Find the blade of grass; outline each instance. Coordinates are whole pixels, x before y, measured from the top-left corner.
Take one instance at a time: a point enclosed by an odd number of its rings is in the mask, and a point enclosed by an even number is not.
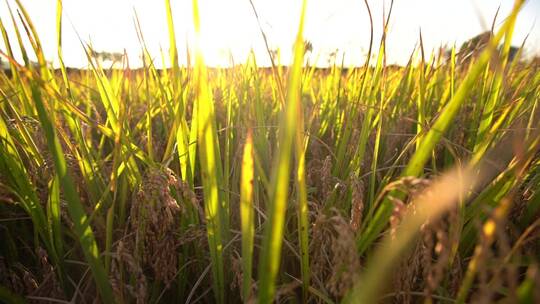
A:
[[[242,290],[243,300],[246,304],[250,299],[252,290],[252,265],[254,241],[255,230],[253,200],[254,167],[253,154],[253,141],[251,131],[248,131],[248,133],[244,148],[242,164],[240,207],[241,226],[242,234],[242,265],[243,283]]]
[[[193,0],[193,21],[197,38],[195,72],[195,99],[197,113],[193,116],[197,121],[197,140],[199,149],[201,174],[205,204],[205,214],[207,222],[207,232],[212,263],[213,285],[216,301],[220,303],[226,303],[226,282],[224,268],[224,246],[227,242],[229,230],[228,223],[228,205],[225,205],[225,201],[220,192],[220,184],[222,177],[221,159],[219,149],[213,98],[209,85],[207,72],[199,42],[200,37],[200,19],[198,1]]]
[[[83,208],[73,180],[70,173],[59,141],[54,130],[54,126],[46,109],[37,85],[32,84],[32,93],[39,119],[45,134],[49,150],[52,154],[56,173],[59,179],[63,192],[68,203],[68,210],[74,224],[75,231],[77,235],[85,257],[90,267],[99,293],[103,301],[109,303],[115,303],[111,286],[99,257],[99,250],[95,240],[94,234],[90,226]]]
[[[62,13],[63,9],[62,0],[57,0],[56,22],[57,44],[57,53],[60,67],[65,87],[70,97],[73,98],[72,94],[65,65],[63,60],[62,43]]]
[[[490,42],[488,47],[481,55],[478,61],[467,75],[458,89],[455,95],[444,108],[435,122],[423,138],[416,151],[408,163],[401,176],[417,176],[422,173],[424,166],[432,154],[433,150],[453,121],[460,108],[465,101],[483,70],[488,63],[498,43],[506,31],[513,23],[507,21],[495,36]],[[362,255],[377,237],[387,224],[393,207],[393,204],[389,197],[400,194],[394,193],[390,193],[377,210],[372,221],[370,221],[362,232],[358,234],[357,241],[359,251]],[[510,16],[507,20],[512,20],[516,17],[524,1],[517,0]]]
[[[279,126],[279,146],[276,154],[277,158],[274,167],[270,197],[270,204],[268,208],[268,219],[265,224],[259,270],[259,292],[258,299],[260,303],[270,303],[274,300],[276,276],[279,268],[281,256],[281,250],[283,239],[284,224],[288,194],[291,159],[291,153],[297,128],[298,112],[301,99],[301,79],[304,50],[303,32],[306,6],[306,0],[302,4],[299,26],[294,49],[294,59],[288,81],[286,103]]]
[[[309,246],[309,213],[307,197],[306,172],[306,152],[309,142],[309,136],[306,135],[304,123],[304,112],[302,102],[298,101],[296,110],[297,120],[295,151],[297,172],[296,173],[297,201],[298,206],[297,208],[298,234],[301,262],[301,270],[303,293],[303,302],[307,304],[310,282]]]

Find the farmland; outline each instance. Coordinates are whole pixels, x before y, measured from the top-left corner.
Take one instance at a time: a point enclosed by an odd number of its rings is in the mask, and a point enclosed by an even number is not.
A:
[[[324,69],[304,64],[309,45],[303,37],[304,9],[299,17],[292,63],[286,67],[273,60],[270,67],[259,67],[254,54],[247,62],[227,68],[208,68],[197,45],[186,66],[179,65],[170,1],[165,0],[171,49],[162,55],[172,63],[166,70],[156,68],[139,29],[143,68],[106,68],[86,45],[88,69],[68,69],[63,65],[62,38],[57,41],[59,68],[48,66],[32,19],[18,0],[11,16],[22,20],[24,28],[16,27],[15,40],[8,37],[5,24],[13,20],[0,20],[5,47],[0,56],[10,68],[0,74],[0,303],[196,303],[263,303],[486,302],[533,303],[540,300],[540,123],[540,64],[538,59],[509,59],[514,25],[523,1],[516,1],[514,9],[475,52],[452,47],[445,52],[426,51],[420,43],[406,66],[386,65],[386,37],[373,37],[365,66],[345,67],[337,60]],[[57,37],[62,37],[62,2],[58,0]],[[200,30],[197,0],[193,1],[194,30]],[[24,54],[22,63],[13,59],[16,50]],[[30,62],[28,54],[36,55],[37,63]]]

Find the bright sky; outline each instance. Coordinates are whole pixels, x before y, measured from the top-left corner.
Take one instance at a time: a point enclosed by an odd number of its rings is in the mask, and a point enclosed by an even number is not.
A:
[[[149,51],[155,57],[157,65],[161,65],[161,49],[167,54],[169,48],[166,15],[164,0],[64,0],[63,42],[64,60],[68,66],[81,67],[86,66],[86,59],[77,35],[85,42],[91,42],[97,51],[123,52],[126,48],[133,66],[139,63],[140,45],[137,38],[133,19],[135,10],[138,14]],[[442,44],[460,43],[489,28],[496,11],[500,4],[499,22],[508,14],[513,4],[512,0],[396,0],[387,41],[388,49],[388,63],[405,63],[418,41],[419,29],[422,29],[424,45],[427,50],[436,49]],[[243,62],[253,48],[259,65],[268,65],[269,61],[257,23],[248,0],[199,0],[201,14],[203,47],[206,60],[209,65],[227,65],[231,53],[235,63]],[[313,43],[312,62],[319,53],[318,64],[325,65],[329,54],[336,49],[345,54],[345,64],[363,64],[369,43],[369,22],[363,0],[308,0],[305,38]],[[272,48],[281,48],[283,63],[288,62],[297,27],[301,0],[253,0]],[[55,28],[56,0],[20,0],[28,11],[39,33],[47,59],[56,62],[56,32]],[[529,0],[519,17],[513,41],[515,45],[520,45],[526,35],[530,34],[526,46],[527,54],[540,53],[540,0]],[[191,1],[181,0],[171,0],[181,63],[186,61],[186,45],[193,42],[193,34]],[[390,0],[370,0],[375,26],[375,45],[380,40],[384,2],[388,10]],[[6,4],[0,0],[0,17],[8,29],[12,43],[16,41]],[[8,0],[12,8],[16,7],[15,1]],[[4,49],[4,44],[1,40],[0,48]]]

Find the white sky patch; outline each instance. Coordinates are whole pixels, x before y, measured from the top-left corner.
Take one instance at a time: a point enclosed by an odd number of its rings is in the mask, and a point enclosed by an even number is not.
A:
[[[96,51],[120,52],[127,51],[132,66],[140,66],[140,45],[136,34],[134,22],[134,9],[138,14],[147,46],[157,66],[162,66],[162,51],[167,65],[169,44],[167,23],[164,1],[134,0],[64,0],[63,39],[64,62],[69,66],[86,67],[86,59],[77,32],[84,43],[91,43]],[[421,28],[425,48],[428,52],[442,45],[459,45],[464,41],[489,28],[496,11],[500,4],[499,23],[507,16],[513,4],[513,0],[453,0],[395,0],[387,41],[388,63],[405,64],[418,41],[419,33]],[[199,0],[202,27],[201,42],[206,62],[212,66],[227,66],[232,58],[235,63],[243,63],[252,48],[255,52],[259,65],[269,65],[269,59],[258,25],[248,0]],[[318,65],[326,65],[330,53],[338,49],[338,61],[344,53],[346,65],[360,65],[364,62],[369,43],[370,26],[367,11],[362,0],[309,0],[304,37],[313,43],[312,61],[319,55]],[[298,23],[301,0],[253,0],[272,49],[280,48],[283,63],[289,63]],[[56,31],[55,26],[56,0],[21,0],[31,17],[38,31],[47,59],[56,62]],[[514,45],[520,45],[526,35],[530,34],[526,48],[528,54],[540,52],[540,24],[536,21],[540,15],[540,0],[529,0],[518,19],[513,39]],[[178,48],[181,64],[186,62],[188,46],[193,44],[194,38],[192,20],[191,1],[171,0]],[[374,21],[374,46],[376,51],[380,41],[382,30],[383,6],[388,11],[390,0],[370,0]],[[7,29],[13,46],[16,42],[13,27],[6,4],[0,0],[0,17]],[[13,10],[17,7],[14,0],[8,0]],[[4,42],[0,41],[0,48],[5,49]]]

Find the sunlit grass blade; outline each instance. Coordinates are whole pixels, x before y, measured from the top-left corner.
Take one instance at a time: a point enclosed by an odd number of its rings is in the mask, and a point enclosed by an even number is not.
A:
[[[58,256],[59,263],[63,269],[64,247],[62,240],[61,212],[60,189],[59,181],[56,175],[51,181],[49,187],[49,197],[47,207],[47,215],[50,228],[51,232],[51,239],[54,243],[56,252]]]
[[[197,140],[199,151],[201,174],[205,204],[205,212],[207,223],[207,232],[212,263],[213,285],[216,301],[224,304],[226,300],[226,284],[224,266],[224,262],[228,257],[224,255],[224,247],[227,242],[229,230],[228,223],[228,205],[225,205],[225,201],[220,189],[222,178],[221,158],[219,151],[214,104],[208,81],[207,71],[199,44],[197,44],[194,83],[196,100],[195,100],[197,112],[193,116],[197,121]],[[197,0],[192,0],[193,18],[196,34],[200,36],[200,16]]]
[[[304,109],[301,101],[297,103],[297,125],[295,137],[296,174],[297,200],[297,205],[298,237],[300,250],[301,264],[301,270],[303,294],[303,301],[307,303],[308,292],[310,284],[309,242],[309,215],[307,191],[306,178],[306,150],[309,144],[309,137],[305,135],[306,133],[304,123]]]
[[[376,95],[381,84],[380,80],[383,72],[384,67],[385,47],[386,49],[385,41],[382,40],[377,57],[377,61],[371,79],[371,86],[366,92],[366,98],[367,102],[360,132],[360,138],[358,142],[358,147],[354,156],[353,165],[355,171],[355,175],[358,176],[363,172],[363,164],[370,133],[373,127],[374,117],[376,114]]]
[[[276,154],[277,158],[274,164],[270,197],[270,203],[268,207],[268,218],[265,224],[262,251],[259,266],[259,274],[258,299],[260,303],[269,303],[273,301],[275,292],[275,282],[280,263],[285,217],[289,193],[289,181],[291,162],[291,154],[295,136],[298,126],[298,118],[301,100],[301,83],[304,48],[303,33],[306,5],[306,0],[303,0],[299,26],[294,48],[294,59],[288,81],[286,103],[279,125],[279,146]]]
[[[31,43],[38,61],[41,74],[44,80],[50,82],[52,86],[56,87],[56,81],[51,72],[47,63],[41,42],[40,41],[39,36],[35,27],[28,13],[25,8],[21,3],[20,0],[15,0],[17,4],[18,8],[20,12],[19,16],[26,31],[27,37]],[[22,17],[20,14],[22,12]]]
[[[57,51],[58,59],[60,67],[62,74],[62,78],[64,82],[64,85],[71,98],[71,91],[67,73],[63,58],[62,45],[62,15],[63,9],[62,0],[57,0],[56,23],[57,45]]]
[[[243,277],[242,282],[242,293],[244,302],[248,302],[252,294],[252,267],[254,240],[255,231],[253,199],[254,168],[253,151],[253,141],[251,131],[249,131],[246,140],[243,153],[240,201],[240,209],[242,240],[242,273]]]
[[[426,75],[425,58],[423,41],[422,36],[421,30],[419,36],[420,45],[421,61],[419,67],[418,66],[419,71],[418,75],[419,77],[418,82],[418,86],[419,90],[417,100],[417,109],[418,113],[417,120],[417,136],[416,145],[417,149],[419,148],[421,141],[422,136],[424,132],[424,128],[426,123],[426,111],[425,107],[426,103],[425,101],[426,97]]]
[[[169,138],[164,156],[164,160],[168,159],[171,155],[173,142],[176,143],[182,177],[183,180],[188,182],[193,187],[193,179],[195,168],[193,167],[194,163],[189,159],[194,159],[194,153],[196,153],[196,145],[192,148],[190,142],[190,132],[186,120],[185,106],[187,101],[185,97],[188,90],[186,86],[183,87],[179,85],[181,77],[175,31],[172,10],[170,0],[166,0],[165,3],[167,14],[167,21],[169,34],[170,54],[169,53],[172,72],[171,76],[172,80],[172,99],[175,111],[172,129]]]
[[[99,249],[96,243],[94,235],[87,217],[82,206],[77,190],[70,174],[66,162],[59,140],[54,130],[54,126],[47,111],[38,88],[34,83],[32,89],[32,93],[39,119],[47,139],[47,144],[53,158],[56,173],[59,179],[60,184],[68,204],[68,211],[74,223],[74,228],[85,257],[90,267],[99,293],[103,301],[109,303],[114,303],[114,299],[111,286],[99,257]]]
[[[25,114],[29,114],[33,113],[32,106],[31,108],[30,94],[26,86],[23,85],[19,71],[16,65],[13,60],[9,60],[10,70],[15,81],[15,85],[20,91],[21,100],[24,106],[22,113]],[[0,18],[0,28],[4,42],[5,48],[7,52],[8,57],[12,59],[14,58],[14,51],[11,45],[10,39],[5,27],[5,26]],[[24,47],[20,33],[18,27],[14,26],[15,32],[20,49],[21,54],[26,65],[28,66],[29,61],[28,56]],[[12,13],[10,6],[8,4],[8,7],[13,24],[15,24],[15,20]]]
[[[131,143],[131,135],[128,129],[124,129],[123,123],[125,118],[126,110],[125,105],[121,103],[117,92],[114,88],[114,83],[106,75],[98,63],[94,63],[91,54],[91,47],[86,45],[85,52],[90,65],[90,69],[96,80],[98,89],[102,102],[107,114],[107,121],[110,125],[113,132],[112,139],[117,143],[116,147],[122,150],[122,159],[111,175],[119,175],[125,169],[129,171],[128,178],[133,185],[139,182],[142,177],[133,157],[134,152],[130,145]],[[145,163],[151,163],[145,154]],[[103,137],[101,142],[103,145]]]
[[[172,16],[171,0],[165,0],[165,4],[167,16],[167,23],[169,36],[169,40],[170,50],[169,48],[170,56],[170,61],[173,73],[172,74],[173,84],[173,88],[177,88],[177,82],[180,78],[179,62],[176,40],[173,15]]]
[[[482,141],[491,127],[492,121],[494,118],[494,112],[501,95],[503,92],[503,81],[505,76],[506,68],[508,61],[509,51],[510,49],[514,26],[515,26],[516,18],[510,18],[506,27],[505,36],[502,51],[501,59],[497,58],[500,62],[496,63],[496,69],[493,81],[489,93],[487,102],[484,105],[480,122],[477,132],[477,141],[474,149],[475,153]]]
[[[513,22],[507,21],[495,36],[490,42],[486,50],[483,51],[478,61],[467,75],[452,98],[441,112],[437,119],[422,139],[416,151],[401,174],[403,176],[417,176],[422,173],[424,166],[431,156],[434,149],[450,126],[461,107],[470,93],[478,78],[481,74],[488,63],[497,45],[508,28],[512,26]],[[388,198],[381,203],[373,218],[358,237],[358,248],[361,254],[365,252],[386,225],[392,210],[392,201]],[[517,0],[511,15],[507,20],[514,20],[524,2]],[[389,194],[389,197],[397,194]]]

